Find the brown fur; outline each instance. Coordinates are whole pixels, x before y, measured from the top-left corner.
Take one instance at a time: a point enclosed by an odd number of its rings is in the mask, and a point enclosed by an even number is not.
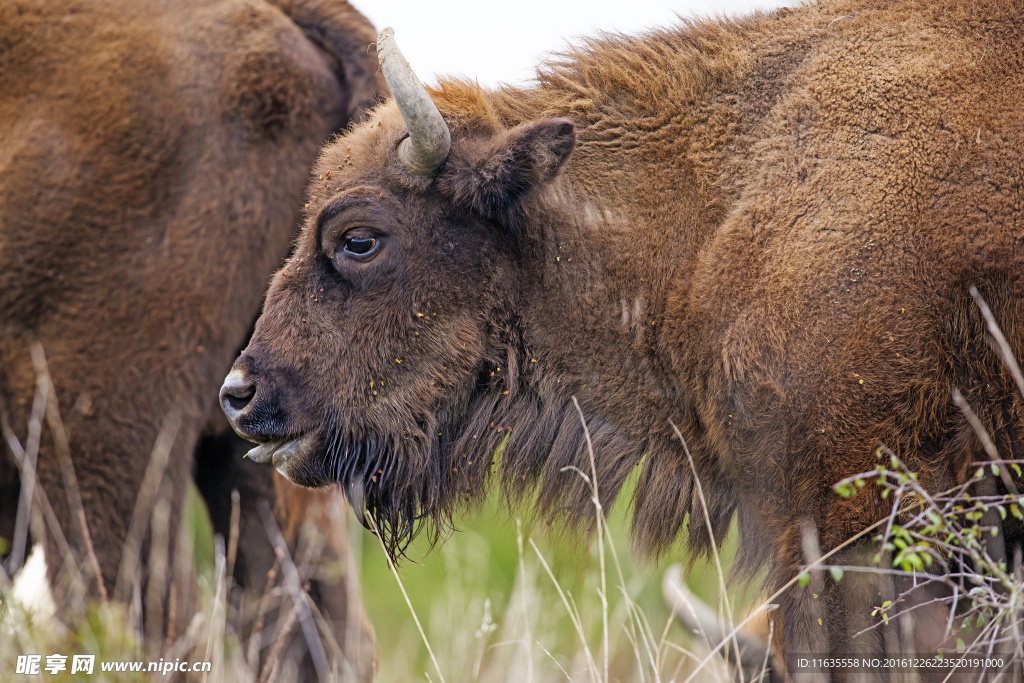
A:
[[[370,107],[385,86],[367,49],[375,34],[369,23],[345,2],[233,0],[164,3],[154,2],[13,0],[0,5],[0,413],[23,443],[36,384],[28,344],[40,341],[55,385],[92,541],[107,590],[113,589],[140,484],[160,427],[172,413],[182,418],[166,475],[171,487],[172,519],[177,520],[192,468],[192,453],[213,411],[216,386],[252,328],[267,280],[286,253],[297,223],[303,184],[319,144]],[[233,487],[275,499],[269,476],[253,467],[219,469],[204,462],[198,484],[222,510]],[[85,548],[76,532],[48,429],[38,458],[41,484],[80,560]],[[19,491],[17,475],[6,448],[0,461],[0,535],[10,538]],[[254,543],[242,544],[257,581],[265,581],[267,536],[256,516]],[[47,554],[54,579],[63,565],[52,538],[47,538]],[[208,452],[226,461],[243,453],[226,441]],[[186,620],[192,605],[169,607]],[[281,523],[297,523],[287,512]]]
[[[583,526],[592,518],[588,487],[569,466],[589,472],[584,432],[570,398],[578,396],[594,444],[602,499],[610,506],[629,473],[640,467],[632,530],[642,552],[662,553],[687,524],[691,551],[706,552],[711,545],[686,457],[672,425],[678,425],[693,456],[718,539],[738,515],[742,570],[770,565],[770,586],[782,585],[802,562],[801,529],[809,519],[826,551],[881,517],[888,507],[873,490],[844,501],[830,487],[848,475],[874,469],[880,441],[899,453],[932,491],[961,482],[979,451],[978,440],[949,397],[958,386],[1008,453],[1021,452],[1024,404],[991,349],[967,289],[978,286],[1018,356],[1024,353],[1024,220],[1021,201],[1024,110],[1024,13],[1018,2],[847,1],[628,36],[596,37],[541,68],[535,86],[488,91],[451,79],[432,93],[453,134],[451,155],[432,179],[410,176],[393,152],[406,130],[392,102],[323,151],[311,189],[307,223],[290,264],[276,275],[254,337],[235,365],[256,392],[234,423],[239,432],[260,440],[308,434],[301,456],[277,465],[291,480],[308,485],[346,483],[399,548],[420,515],[444,524],[459,505],[483,491],[492,468],[514,498],[538,484],[540,510]],[[879,598],[854,584],[843,590],[829,579],[818,607],[803,591],[784,595],[778,637],[785,653],[879,651],[872,634],[851,645],[857,609]],[[383,247],[365,264],[341,253],[349,230],[374,233]]]

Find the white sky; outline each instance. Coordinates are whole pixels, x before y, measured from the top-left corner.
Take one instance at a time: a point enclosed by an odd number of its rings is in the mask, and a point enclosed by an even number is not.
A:
[[[798,4],[791,0],[592,0],[432,0],[349,0],[380,29],[391,25],[395,30],[395,40],[422,81],[432,83],[437,73],[475,77],[483,86],[492,86],[500,82],[521,82],[532,77],[534,65],[548,52],[563,47],[567,40],[605,30],[636,32],[649,27],[671,25],[679,14],[686,17],[723,15],[738,16],[756,9]]]

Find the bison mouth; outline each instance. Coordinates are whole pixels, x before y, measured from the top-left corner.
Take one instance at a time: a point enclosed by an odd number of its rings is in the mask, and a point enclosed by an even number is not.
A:
[[[341,438],[331,429],[326,436],[320,429],[302,434],[272,438],[257,445],[246,454],[246,458],[260,464],[270,463],[284,476],[297,484],[310,487],[321,487],[336,484],[344,488],[353,505],[364,496],[356,488],[379,488],[386,472],[390,472],[394,463],[393,450],[388,448],[378,439],[371,437],[361,439]]]
[[[272,463],[274,467],[287,476],[286,469],[287,464],[296,458],[308,457],[315,445],[312,432],[302,435],[276,439],[262,443],[250,450],[245,457],[257,463]]]

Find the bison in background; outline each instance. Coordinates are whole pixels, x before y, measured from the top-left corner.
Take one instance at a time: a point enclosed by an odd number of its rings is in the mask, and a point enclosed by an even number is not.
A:
[[[207,499],[218,532],[228,535],[232,489],[242,490],[237,576],[246,587],[260,594],[275,556],[257,509],[259,500],[273,506],[294,547],[304,517],[329,532],[325,556],[344,560],[344,525],[326,516],[328,500],[321,496],[311,508],[308,494],[253,467],[241,469],[232,461],[243,454],[216,407],[216,390],[257,317],[267,280],[286,254],[298,222],[303,187],[319,145],[371,107],[386,88],[368,49],[376,32],[345,0],[89,1],[16,0],[0,4],[0,414],[5,444],[0,462],[0,537],[14,542],[16,566],[24,554],[24,526],[14,532],[23,486],[14,455],[30,454],[41,436],[35,469],[43,495],[59,526],[34,526],[45,546],[53,586],[65,595],[74,578],[85,576],[94,595],[126,591],[117,583],[134,510],[151,511],[159,500],[167,504],[161,548],[147,539],[138,576],[167,584],[145,586],[146,606],[167,617],[166,632],[180,634],[194,607],[191,585],[186,562],[175,562],[183,501],[192,476],[194,451],[205,429],[211,437],[201,448],[196,482]],[[341,635],[346,623],[363,635],[352,660],[367,676],[373,648],[358,599],[343,587],[314,581],[311,589]],[[149,463],[157,463],[150,489],[138,500]],[[47,372],[57,401],[46,408]],[[73,482],[61,459],[71,455]]]
[[[726,22],[701,22],[641,35],[594,38],[540,68],[536,85],[485,90],[465,81],[445,80],[428,95],[384,32],[377,41],[382,66],[395,98],[322,152],[303,231],[291,260],[274,278],[254,335],[222,386],[222,403],[238,434],[259,444],[250,454],[307,487],[342,483],[396,551],[423,517],[443,526],[495,476],[512,497],[538,487],[540,511],[583,527],[592,516],[589,487],[571,469],[590,470],[577,398],[593,441],[600,494],[607,508],[633,468],[640,468],[632,529],[641,551],[661,554],[687,525],[690,549],[700,554],[739,518],[741,571],[769,567],[769,588],[781,587],[805,561],[805,528],[826,552],[887,514],[891,506],[873,489],[845,501],[831,487],[847,476],[874,469],[879,442],[897,452],[931,492],[965,481],[981,454],[980,441],[950,395],[958,386],[999,445],[1018,455],[1024,445],[1024,403],[985,338],[985,326],[968,292],[973,284],[988,301],[1016,356],[1024,354],[1024,61],[1024,7],[1008,2],[823,0],[817,4]],[[775,631],[782,653],[885,653],[887,640],[902,638],[898,621],[855,638],[878,594],[826,576],[820,594],[793,589],[783,593]],[[688,445],[709,506],[707,526],[676,425]],[[498,471],[492,455],[505,442]]]

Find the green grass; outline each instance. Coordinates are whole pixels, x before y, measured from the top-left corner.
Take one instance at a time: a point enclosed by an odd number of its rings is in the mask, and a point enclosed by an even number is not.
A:
[[[539,523],[522,531],[522,565],[516,519],[493,496],[477,514],[460,521],[460,530],[431,549],[423,535],[414,542],[398,573],[447,682],[503,680],[588,680],[584,644],[558,591],[530,542],[532,538],[570,604],[577,608],[585,640],[603,680],[603,637],[604,609],[601,593],[600,551],[594,538],[589,547],[568,543]],[[609,681],[681,680],[693,662],[680,666],[683,649],[692,649],[701,659],[707,651],[671,619],[661,595],[661,576],[669,564],[684,557],[684,549],[678,546],[657,564],[637,560],[629,547],[627,505],[619,504],[608,518],[608,531],[615,552],[606,552],[605,576],[607,591]],[[353,538],[353,552],[362,552],[363,590],[366,609],[377,634],[381,653],[380,680],[438,681],[438,675],[377,539],[361,529]],[[689,576],[691,590],[711,605],[718,604],[718,578],[714,567],[700,562]],[[737,613],[745,613],[752,597],[740,591],[729,597]],[[733,532],[721,554],[727,569],[735,551]],[[628,501],[632,491],[625,490],[621,500]],[[613,558],[619,558],[622,582]]]

